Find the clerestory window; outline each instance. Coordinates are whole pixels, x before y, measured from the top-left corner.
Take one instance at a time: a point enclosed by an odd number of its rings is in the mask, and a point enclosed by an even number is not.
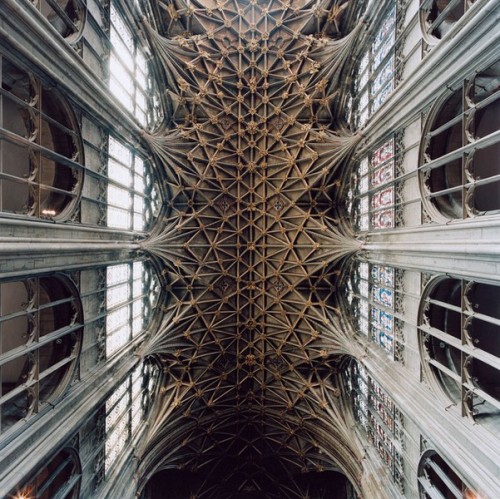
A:
[[[395,177],[395,139],[391,138],[362,158],[354,169],[351,180],[351,186],[347,196],[347,208],[355,229],[362,231],[389,229],[395,227],[395,202],[396,198],[394,181]]]
[[[496,283],[475,282],[446,276],[438,276],[431,281],[423,292],[419,322],[421,353],[428,379],[438,385],[452,401],[459,405],[463,416],[469,415],[479,422],[494,424],[500,414],[500,372],[498,368],[500,355],[500,312],[498,308],[500,301],[500,286]]]
[[[131,340],[143,332],[149,321],[159,293],[159,287],[158,280],[150,267],[142,261],[111,266],[107,268],[107,280],[106,303],[107,308],[106,325],[106,356],[109,357],[126,345]]]
[[[134,150],[110,136],[108,144],[107,183],[107,226],[115,228],[138,231],[144,231],[151,225],[160,208],[160,196],[152,172],[151,165]]]
[[[404,466],[402,454],[402,431],[403,417],[391,399],[369,374],[364,366],[352,360],[347,367],[346,377],[347,387],[350,394],[353,413],[356,420],[370,441],[374,446],[385,464],[389,468],[392,478],[403,493],[404,486]]]
[[[140,433],[143,422],[147,417],[157,391],[160,372],[158,364],[153,359],[146,359],[142,365],[137,366],[113,392],[106,402],[106,412],[105,429],[106,433],[105,452],[105,475],[109,473],[115,463],[126,450],[130,448],[131,440]]]
[[[152,73],[151,65],[148,61],[146,53],[120,10],[121,2],[112,1],[110,7],[110,38],[111,50],[109,62],[109,90],[125,108],[131,112],[143,127],[147,125],[151,126],[159,122],[161,115],[161,108],[157,90]]]
[[[401,340],[402,336],[399,322],[395,315],[398,298],[398,293],[396,289],[396,282],[397,270],[388,266],[371,264],[364,262],[354,262],[347,285],[347,303],[352,314],[356,331],[360,334],[365,335],[378,345],[392,358],[399,361],[403,359],[404,344]]]
[[[357,109],[358,119],[357,127],[362,127],[367,122],[368,118],[378,110],[395,88],[396,57],[395,53],[396,35],[396,1],[388,2],[388,8],[379,27],[376,31],[367,51],[362,56],[357,72],[356,81],[355,108]]]
[[[440,221],[500,213],[500,164],[497,159],[500,155],[500,61],[485,70],[477,73],[446,93],[431,110],[423,134],[420,149],[420,189],[425,206],[431,217]]]
[[[0,281],[0,375],[1,381],[0,404],[0,431],[4,432],[14,425],[37,413],[49,403],[53,403],[64,392],[72,378],[79,356],[83,330],[83,313],[78,291],[72,281],[64,275],[57,274],[14,281]]]
[[[0,54],[1,74],[0,104],[2,109],[0,116],[0,211],[59,220],[67,219],[75,208],[80,196],[83,182],[83,149],[80,130],[75,116],[70,106],[58,92],[49,88],[35,75],[15,65]]]

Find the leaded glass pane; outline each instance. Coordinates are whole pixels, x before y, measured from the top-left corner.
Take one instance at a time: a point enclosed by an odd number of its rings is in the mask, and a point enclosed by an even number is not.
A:
[[[394,282],[394,270],[392,267],[373,265],[372,268],[372,278],[374,281],[387,286],[393,286]]]
[[[377,212],[372,215],[372,228],[379,229],[383,229],[390,228],[394,227],[394,210],[393,209],[387,210]]]
[[[377,285],[372,285],[372,298],[375,302],[379,303],[388,307],[393,307],[393,292],[390,288],[381,287]]]

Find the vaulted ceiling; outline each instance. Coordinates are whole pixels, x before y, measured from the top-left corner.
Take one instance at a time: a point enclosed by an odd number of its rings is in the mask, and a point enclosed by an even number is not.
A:
[[[343,124],[345,75],[363,27],[357,20],[361,2],[288,0],[180,0],[158,2],[157,26],[142,23],[163,71],[168,120],[162,128],[143,137],[161,166],[169,196],[164,216],[142,248],[164,262],[164,320],[141,353],[159,360],[163,368],[163,385],[142,450],[141,467],[147,477],[162,469],[191,473],[191,497],[334,497],[331,492],[310,492],[318,483],[313,472],[342,470],[352,481],[360,473],[360,456],[352,437],[341,399],[338,364],[352,337],[342,320],[336,295],[343,261],[361,248],[338,208],[339,186],[347,161],[362,137]]]

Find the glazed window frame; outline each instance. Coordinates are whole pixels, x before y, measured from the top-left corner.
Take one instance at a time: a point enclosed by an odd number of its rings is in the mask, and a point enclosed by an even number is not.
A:
[[[78,452],[75,448],[67,446],[62,449],[50,460],[48,464],[37,471],[29,480],[12,492],[8,497],[15,499],[40,498],[47,499],[51,497],[63,497],[66,499],[78,499],[80,492],[82,473],[82,468]],[[63,472],[67,472],[65,479],[56,490],[50,490],[51,485],[59,483]],[[67,469],[69,465],[71,468],[68,474]],[[57,461],[62,458],[61,462]]]
[[[348,308],[354,318],[354,325],[357,333],[367,337],[378,346],[394,361],[403,362],[405,346],[402,337],[400,322],[398,311],[399,297],[398,283],[400,270],[390,266],[358,261],[354,261],[351,267],[350,274],[347,284],[347,300]]]
[[[427,285],[422,294],[418,317],[419,347],[424,378],[430,382],[436,392],[460,407],[461,415],[469,417],[478,422],[485,416],[487,421],[500,417],[500,400],[496,399],[481,386],[478,375],[480,369],[483,376],[491,376],[493,371],[500,373],[500,356],[479,347],[481,343],[481,332],[483,328],[473,330],[474,323],[480,324],[484,322],[500,331],[500,317],[491,317],[483,312],[489,306],[486,297],[479,294],[478,289],[494,286],[500,294],[500,283],[496,282],[472,281],[446,275],[434,276]],[[458,293],[459,304],[449,303],[435,297],[439,292],[444,293],[455,301]],[[442,321],[444,331],[436,327],[436,322]],[[447,361],[449,365],[444,365],[436,356]],[[482,303],[477,302],[478,298],[473,296],[477,292]],[[458,333],[450,334],[458,328]]]
[[[83,32],[85,24],[87,12],[87,7],[84,0],[67,0],[64,8],[60,4],[61,0],[32,0],[33,5],[40,13],[51,25],[68,43],[73,44],[79,40]]]
[[[3,434],[50,405],[54,405],[66,392],[77,370],[83,337],[84,320],[82,303],[78,289],[68,275],[56,274],[0,281],[0,294],[10,291],[6,298],[0,295],[0,312],[7,311],[0,318],[0,377],[2,382],[0,396],[0,429]],[[11,383],[3,380],[11,378],[18,371],[16,386],[9,387]],[[19,338],[12,334],[13,327],[16,332],[25,329],[25,333]]]
[[[500,169],[496,174],[488,175],[486,154],[491,154],[491,148],[500,146],[500,128],[487,132],[491,120],[494,128],[494,117],[498,111],[494,106],[500,105],[500,90],[481,92],[487,79],[486,72],[496,65],[500,65],[499,60],[486,70],[475,73],[450,89],[439,98],[432,107],[425,123],[419,150],[419,184],[421,197],[424,207],[433,220],[440,222],[500,214],[500,204],[496,207],[488,207],[485,196],[476,194],[495,186],[500,189]],[[482,207],[475,204],[482,203]]]
[[[142,364],[136,366],[132,371],[114,390],[105,403],[105,447],[104,476],[108,476],[115,466],[121,456],[130,446],[130,442],[140,434],[142,423],[146,420],[155,398],[159,385],[161,366],[152,358],[146,358]]]
[[[382,106],[395,89],[396,85],[396,48],[397,38],[396,34],[397,14],[397,2],[392,0],[371,40],[368,50],[364,52],[358,66],[355,87],[355,102],[353,107],[357,110],[357,119],[356,128],[363,127],[371,116]]]
[[[396,138],[393,135],[357,162],[351,177],[351,185],[347,195],[347,209],[354,227],[357,231],[364,232],[372,230],[386,230],[393,229],[396,225],[396,165]]]
[[[419,497],[422,499],[444,499],[447,497],[473,498],[477,497],[476,492],[474,492],[474,488],[467,484],[465,480],[433,449],[429,449],[422,454],[418,467],[418,481]],[[442,487],[446,489],[447,495],[443,495],[439,486],[436,486],[436,481]]]
[[[111,357],[127,345],[135,338],[143,334],[152,317],[152,313],[159,295],[159,280],[155,273],[153,268],[144,261],[134,261],[106,267],[106,358]]]
[[[404,463],[402,450],[403,444],[402,440],[403,416],[392,400],[381,387],[370,375],[365,367],[352,359],[346,367],[346,381],[353,415],[359,427],[377,451],[382,461],[389,470],[393,481],[399,488],[404,494]]]
[[[0,210],[3,216],[13,215],[52,219],[58,221],[67,220],[75,211],[80,200],[84,178],[84,149],[80,127],[73,109],[61,93],[47,86],[39,76],[0,54],[1,69],[0,76],[2,83],[0,90],[0,104],[2,109],[0,125]],[[14,166],[10,165],[13,157],[18,158]]]
[[[108,85],[110,92],[125,109],[129,110],[142,127],[152,127],[161,121],[162,115],[158,88],[155,81],[152,63],[148,60],[147,49],[134,34],[136,27],[130,26],[118,2],[111,0],[109,10],[109,43],[110,47]]]
[[[160,211],[160,197],[150,161],[146,159],[134,149],[110,135],[108,139],[107,180],[107,210],[106,214],[107,226],[113,228],[142,232],[149,228]]]
[[[438,7],[436,0],[420,0],[420,25],[422,34],[426,43],[431,46],[436,45],[449,31],[453,30],[454,24],[466,14],[469,9],[473,6],[475,0],[450,0],[447,6],[441,12]],[[453,9],[462,7],[463,11],[450,25],[445,33],[436,33],[453,13]],[[430,19],[432,17],[435,19]]]

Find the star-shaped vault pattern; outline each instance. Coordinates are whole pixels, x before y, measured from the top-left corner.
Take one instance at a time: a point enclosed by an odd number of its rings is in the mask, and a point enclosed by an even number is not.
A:
[[[142,353],[160,359],[164,372],[164,385],[143,450],[142,465],[192,470],[207,477],[192,497],[232,497],[235,491],[256,490],[271,497],[308,497],[290,478],[293,473],[341,468],[351,478],[359,473],[359,451],[350,444],[348,423],[340,405],[337,373],[338,359],[355,348],[349,331],[341,321],[335,294],[341,262],[362,247],[335,210],[341,168],[362,138],[340,124],[337,107],[341,96],[340,74],[363,26],[353,22],[349,1],[211,0],[202,1],[158,3],[163,20],[162,35],[144,20],[143,27],[163,68],[170,121],[163,129],[142,136],[161,166],[170,197],[164,217],[141,247],[162,260],[168,301],[163,306],[163,325],[144,347]],[[233,471],[223,482],[217,478],[229,465]],[[348,35],[341,31],[351,25]]]

